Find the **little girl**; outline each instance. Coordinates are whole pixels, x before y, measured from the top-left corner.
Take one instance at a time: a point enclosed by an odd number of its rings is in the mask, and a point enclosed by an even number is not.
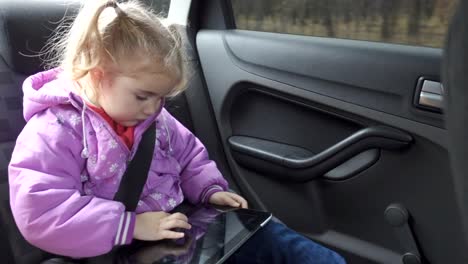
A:
[[[178,213],[167,213],[186,200],[193,204],[207,203],[247,208],[247,201],[239,195],[229,192],[227,184],[200,141],[164,109],[164,98],[175,96],[184,90],[187,77],[179,36],[171,26],[165,26],[155,14],[134,0],[119,4],[113,1],[87,0],[72,25],[53,46],[52,53],[56,68],[29,77],[24,83],[24,116],[27,122],[17,141],[9,167],[10,203],[16,223],[23,236],[32,244],[50,253],[77,258],[83,258],[105,254],[116,246],[131,243],[133,239],[144,240],[179,239],[185,234],[174,230],[191,228],[185,215]],[[128,212],[122,203],[112,200],[117,191],[122,177],[139,144],[143,133],[154,121],[156,123],[157,135],[152,163],[136,212]],[[336,253],[321,247],[330,262],[319,263],[345,263]],[[303,244],[300,250],[308,252]],[[313,242],[301,237],[303,241]]]

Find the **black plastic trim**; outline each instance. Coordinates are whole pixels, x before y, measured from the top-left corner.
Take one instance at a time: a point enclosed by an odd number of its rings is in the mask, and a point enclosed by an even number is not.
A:
[[[230,0],[200,0],[198,1],[192,1],[192,6],[200,5],[199,9],[200,13],[198,17],[200,20],[200,27],[204,29],[220,29],[218,30],[235,29],[235,23],[234,19],[231,5]]]
[[[232,154],[236,160],[245,166],[265,172],[280,179],[297,182],[303,182],[310,181],[326,173],[352,158],[367,150],[377,148],[391,150],[395,150],[403,148],[409,145],[413,139],[409,134],[389,127],[379,126],[375,126],[362,129],[327,149],[315,155],[309,151],[298,147],[256,138],[241,136],[233,136],[228,139],[229,144],[234,153]]]
[[[369,168],[373,165],[379,160],[380,156],[380,149],[370,149],[363,152],[353,157],[347,161],[341,164],[337,167],[326,173],[323,177],[330,180],[344,180],[352,177]]]

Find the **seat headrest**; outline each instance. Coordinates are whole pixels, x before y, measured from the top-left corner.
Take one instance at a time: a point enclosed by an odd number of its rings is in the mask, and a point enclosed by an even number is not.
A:
[[[49,38],[65,16],[69,17],[75,15],[80,6],[80,1],[74,1],[64,5],[64,1],[45,0],[37,1],[13,0],[5,0],[0,2],[0,55],[11,69],[17,73],[29,75],[42,70],[41,58],[33,55],[38,55],[43,48]]]

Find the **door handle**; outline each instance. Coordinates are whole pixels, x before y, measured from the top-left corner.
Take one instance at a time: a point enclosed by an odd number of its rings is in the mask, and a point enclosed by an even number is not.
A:
[[[419,91],[417,95],[416,106],[421,109],[434,111],[441,112],[443,108],[443,95],[444,91],[443,86],[440,82],[428,80],[421,78],[419,82],[417,91]]]
[[[282,180],[286,180],[296,182],[306,182],[322,176],[328,178],[326,174],[338,166],[368,150],[377,149],[397,150],[408,146],[412,141],[412,137],[408,134],[402,131],[388,127],[382,126],[375,126],[361,129],[345,139],[326,149],[319,153],[315,153],[297,146],[293,146],[263,139],[241,136],[233,136],[228,139],[229,144],[233,152],[234,158],[241,164],[245,166]],[[364,163],[375,161],[375,157],[379,152],[369,152],[370,158],[363,157]],[[330,174],[339,175],[336,171]],[[342,177],[329,177],[337,179]]]

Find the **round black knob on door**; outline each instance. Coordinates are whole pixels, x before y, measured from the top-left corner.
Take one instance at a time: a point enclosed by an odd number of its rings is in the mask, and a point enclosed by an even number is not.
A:
[[[416,255],[412,253],[405,253],[402,258],[403,264],[421,264],[421,258]]]
[[[386,220],[391,226],[396,227],[403,226],[401,225],[407,224],[409,216],[409,214],[406,208],[399,204],[390,204],[386,209],[384,213],[384,215]]]

